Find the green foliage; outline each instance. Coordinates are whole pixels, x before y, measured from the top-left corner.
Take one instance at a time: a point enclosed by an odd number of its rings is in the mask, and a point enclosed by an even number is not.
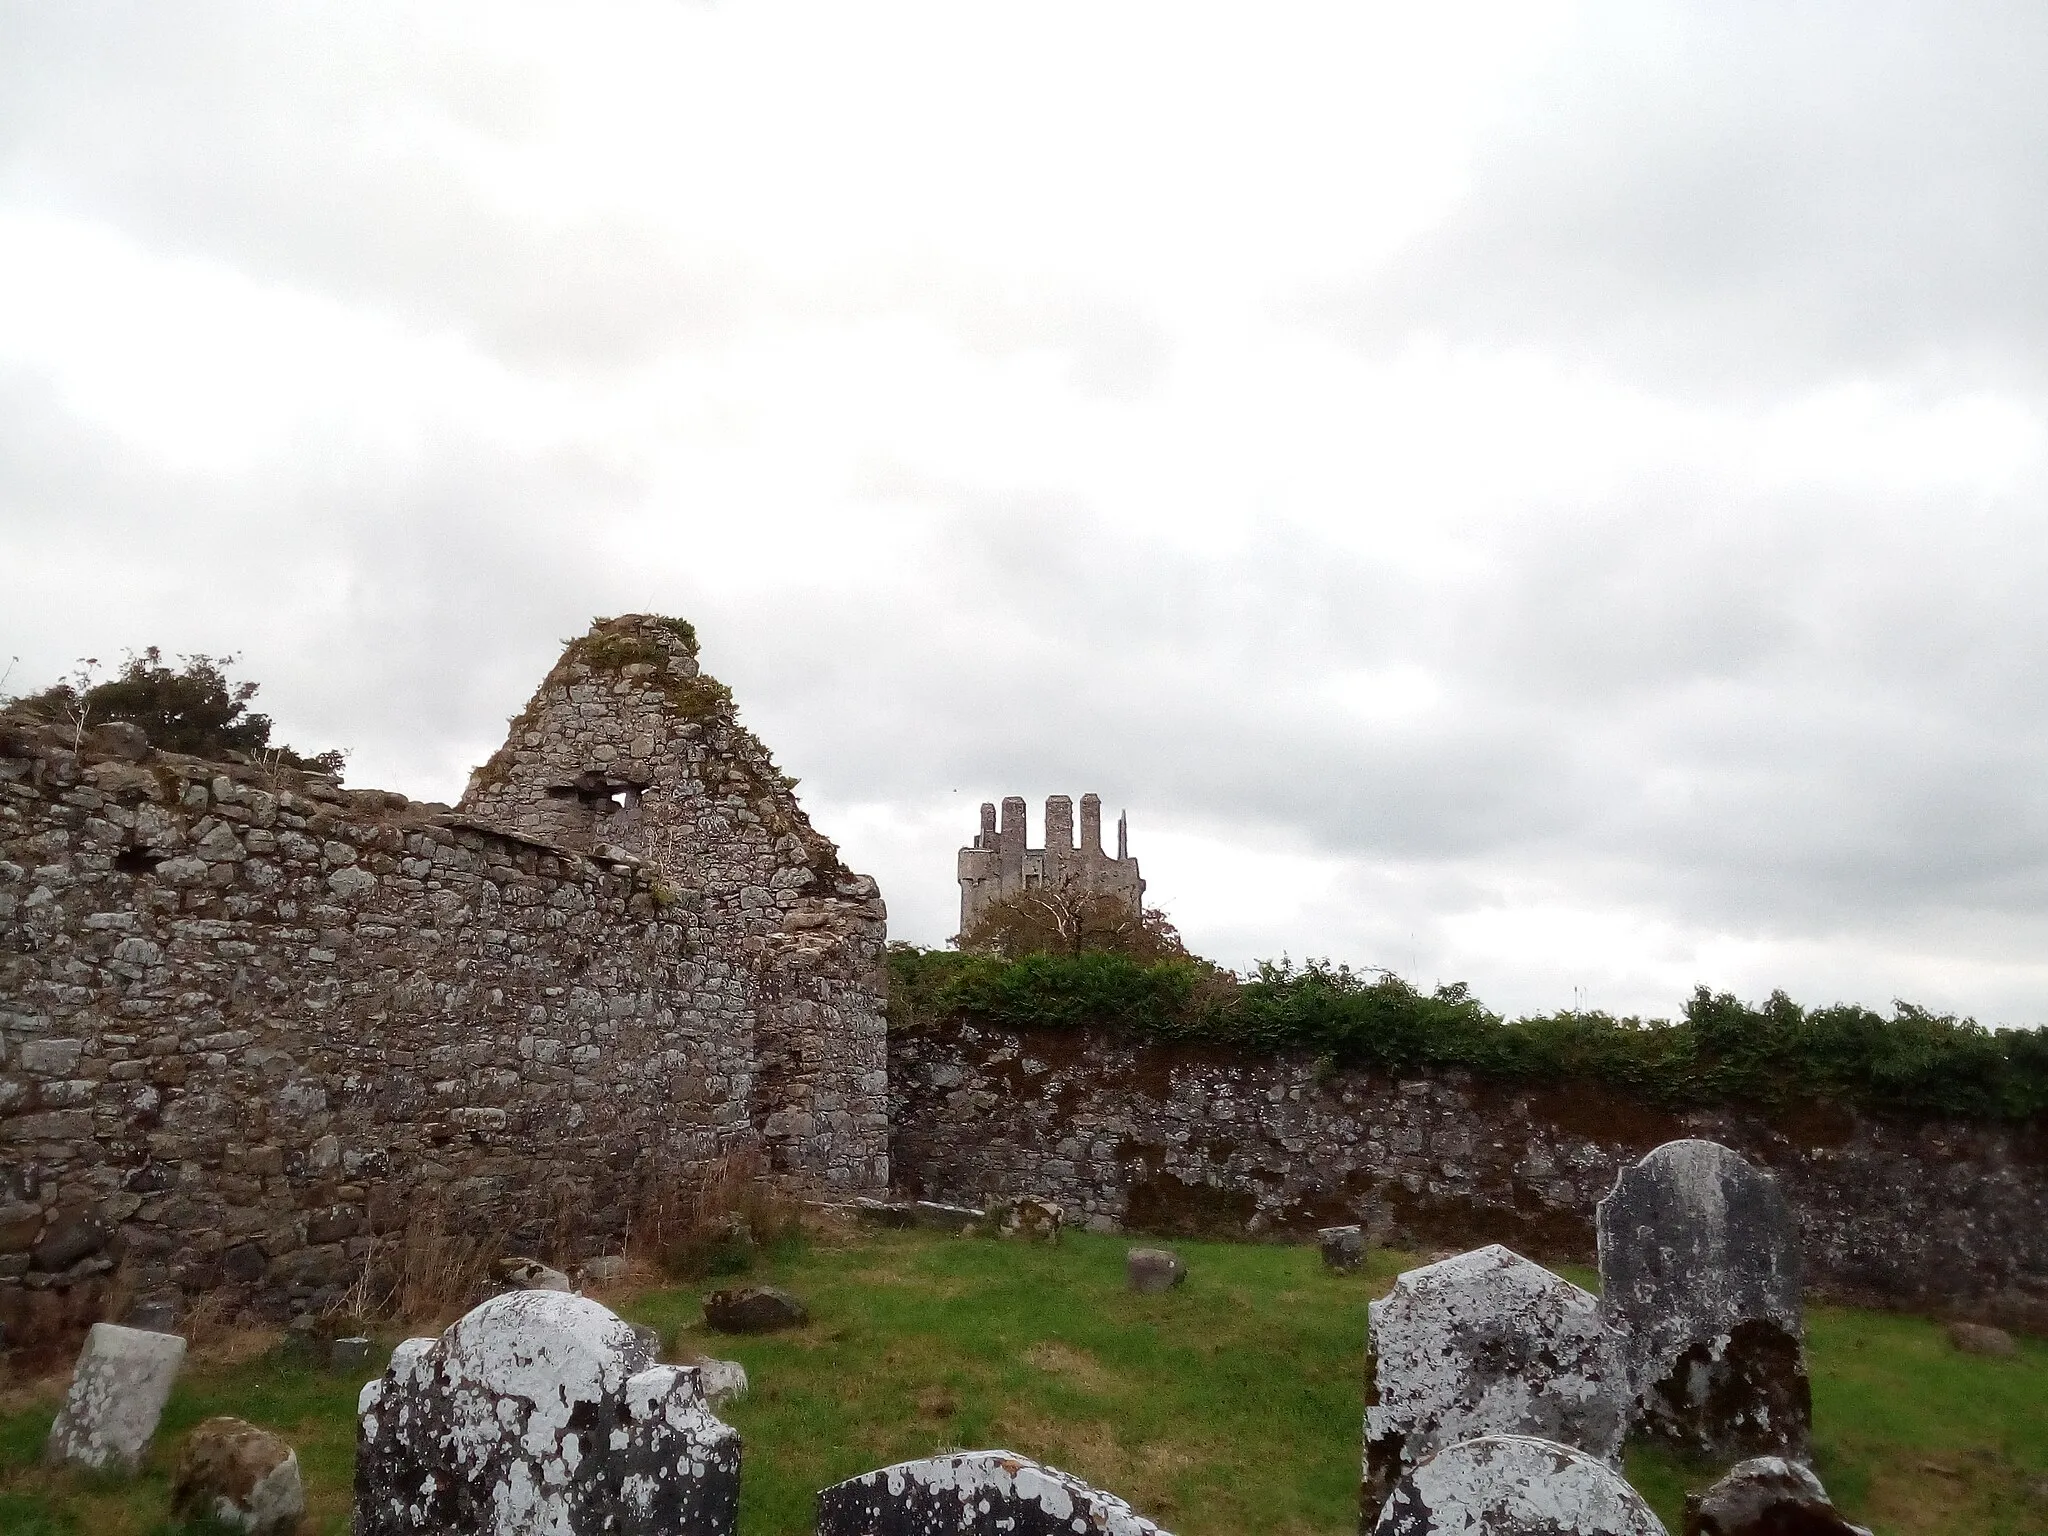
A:
[[[272,718],[248,707],[261,686],[253,681],[231,681],[227,670],[238,662],[237,656],[181,655],[179,668],[166,664],[159,647],[151,646],[138,655],[131,652],[118,675],[94,684],[86,670],[20,702],[44,718],[82,723],[83,728],[118,721],[138,726],[157,749],[217,761],[232,753],[254,760],[339,777],[345,764],[346,751],[332,750],[306,756],[271,740]]]
[[[1019,960],[891,945],[891,1025],[902,1030],[954,1015],[1016,1029],[1104,1027],[1156,1040],[1216,1043],[1259,1054],[1299,1051],[1315,1057],[1321,1072],[1352,1066],[1384,1070],[1461,1069],[1496,1079],[1543,1081],[1593,1080],[1664,1105],[1825,1101],[1977,1119],[2026,1120],[2048,1111],[2048,1034],[2038,1029],[1993,1030],[1901,1002],[1889,1018],[1852,1004],[1805,1010],[1780,992],[1759,1007],[1699,987],[1676,1022],[1568,1012],[1507,1020],[1485,1008],[1461,983],[1425,992],[1392,973],[1310,962],[1266,962],[1241,979],[1191,960],[1147,963],[1116,954],[1032,955]]]

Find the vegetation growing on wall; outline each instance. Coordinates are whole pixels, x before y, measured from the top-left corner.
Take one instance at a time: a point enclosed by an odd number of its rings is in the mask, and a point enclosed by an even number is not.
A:
[[[183,655],[177,668],[166,663],[159,648],[152,645],[139,654],[129,653],[121,670],[112,679],[95,680],[97,661],[83,661],[75,675],[15,704],[46,720],[68,723],[83,732],[103,723],[124,722],[138,726],[156,749],[217,761],[235,758],[339,777],[347,754],[341,749],[305,755],[271,739],[272,718],[248,707],[261,686],[256,681],[231,681],[227,671],[239,661],[236,656]]]
[[[1404,1071],[1457,1068],[1501,1079],[1554,1081],[1591,1078],[1662,1104],[1779,1104],[1818,1100],[1979,1119],[2026,1120],[2048,1112],[2048,1030],[2000,1030],[1899,1002],[1889,1018],[1854,1004],[1805,1009],[1780,992],[1759,1006],[1699,987],[1675,1021],[1570,1012],[1506,1019],[1488,1009],[1461,983],[1425,992],[1393,974],[1319,962],[1268,962],[1240,977],[1198,960],[1144,961],[1113,953],[1035,954],[1017,960],[891,945],[890,1027],[904,1031],[953,1017],[1018,1029],[1104,1028],[1148,1040],[1218,1044],[1258,1054],[1304,1051],[1329,1066]]]

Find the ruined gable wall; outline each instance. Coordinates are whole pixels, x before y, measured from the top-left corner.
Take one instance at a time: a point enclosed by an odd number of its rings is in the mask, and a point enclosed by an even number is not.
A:
[[[1011,1032],[953,1021],[897,1033],[890,1040],[893,1169],[906,1193],[950,1202],[1031,1193],[1061,1202],[1071,1218],[1104,1229],[1267,1233],[1362,1222],[1376,1241],[1425,1250],[1500,1242],[1539,1260],[1594,1261],[1594,1209],[1621,1169],[1664,1141],[1693,1136],[1721,1142],[1775,1173],[1799,1217],[1807,1286],[1848,1300],[1963,1310],[2048,1333],[2048,1127],[1894,1119],[1829,1105],[1776,1113],[1660,1110],[1593,1084],[1510,1085],[1439,1073],[1402,1079],[1361,1071],[1320,1072],[1307,1056],[1258,1057],[1212,1048],[1137,1043],[1094,1032]]]
[[[846,870],[833,844],[814,829],[763,743],[738,723],[729,690],[700,671],[695,634],[686,623],[650,614],[602,620],[570,645],[513,724],[505,746],[475,774],[460,807],[478,820],[589,846],[618,846],[643,858],[666,887],[691,893],[710,945],[744,967],[755,1073],[752,1122],[777,1167],[842,1188],[880,1188],[887,1182],[884,908],[873,880]]]
[[[331,1301],[422,1204],[436,1204],[459,1230],[537,1236],[542,1219],[569,1216],[594,1241],[621,1229],[635,1181],[661,1165],[704,1161],[750,1140],[746,982],[687,898],[659,901],[644,868],[538,847],[374,791],[276,788],[252,770],[154,754],[140,764],[68,747],[67,736],[0,718],[0,1320],[12,1337],[96,1313],[100,1279],[119,1260],[135,1290],[227,1291],[263,1303]]]

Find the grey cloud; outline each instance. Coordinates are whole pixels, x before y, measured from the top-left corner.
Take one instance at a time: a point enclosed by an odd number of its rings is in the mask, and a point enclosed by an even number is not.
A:
[[[1304,302],[1306,321],[1380,351],[1422,332],[1489,349],[1533,345],[1560,359],[1614,366],[1679,391],[1753,392],[1845,373],[1911,369],[1948,379],[2039,378],[2048,335],[2048,135],[2048,12],[2034,4],[1620,5],[1595,6],[1555,62],[1504,105],[1455,207],[1378,272]]]

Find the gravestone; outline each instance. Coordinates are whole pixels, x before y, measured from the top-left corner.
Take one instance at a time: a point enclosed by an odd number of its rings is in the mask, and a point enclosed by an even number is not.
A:
[[[187,1350],[186,1340],[178,1336],[101,1323],[93,1324],[80,1354],[66,1400],[50,1431],[45,1456],[49,1463],[134,1474],[145,1455]]]
[[[1638,1493],[1608,1463],[1567,1446],[1535,1437],[1506,1435],[1475,1438],[1445,1447],[1402,1476],[1369,1530],[1373,1536],[1669,1536],[1664,1527]]]
[[[1637,1428],[1691,1457],[1724,1461],[1745,1456],[1782,1455],[1805,1460],[1810,1442],[1811,1400],[1804,1360],[1799,1253],[1793,1215],[1774,1178],[1717,1142],[1691,1139],[1665,1143],[1622,1172],[1598,1208],[1597,1226],[1603,1309],[1624,1339]]]
[[[1365,1248],[1363,1229],[1356,1224],[1319,1229],[1317,1235],[1322,1261],[1326,1268],[1340,1272],[1352,1272],[1360,1268],[1364,1262]]]
[[[1688,1494],[1685,1506],[1684,1536],[1871,1536],[1869,1530],[1853,1525],[1835,1509],[1821,1482],[1808,1468],[1780,1457],[1759,1457],[1739,1463],[1703,1494]]]
[[[483,1303],[435,1339],[411,1339],[398,1346],[383,1377],[366,1385],[359,1400],[354,1536],[397,1536],[402,1533],[475,1536],[730,1536],[736,1521],[740,1454],[738,1434],[711,1414],[694,1368],[649,1365],[645,1344],[629,1325],[595,1301],[557,1291],[510,1292]]]
[[[816,1536],[1075,1536],[1167,1536],[1156,1524],[1139,1515],[1123,1501],[1059,1471],[1001,1449],[960,1453],[898,1464],[826,1488],[818,1495]]]
[[[223,1416],[206,1420],[192,1430],[181,1449],[171,1496],[172,1511],[187,1521],[208,1520],[258,1536],[292,1536],[306,1511],[303,1484],[295,1451],[281,1437],[238,1418]]]
[[[1132,1291],[1144,1294],[1161,1294],[1185,1282],[1187,1274],[1186,1265],[1177,1254],[1169,1250],[1150,1248],[1133,1248],[1127,1251],[1127,1284]]]
[[[1484,1435],[1532,1435],[1569,1445],[1610,1463],[1617,1457],[1626,1431],[1628,1396],[1619,1342],[1602,1318],[1595,1297],[1498,1244],[1401,1274],[1388,1296],[1371,1303],[1362,1507],[1369,1521],[1404,1475],[1445,1446]]]

